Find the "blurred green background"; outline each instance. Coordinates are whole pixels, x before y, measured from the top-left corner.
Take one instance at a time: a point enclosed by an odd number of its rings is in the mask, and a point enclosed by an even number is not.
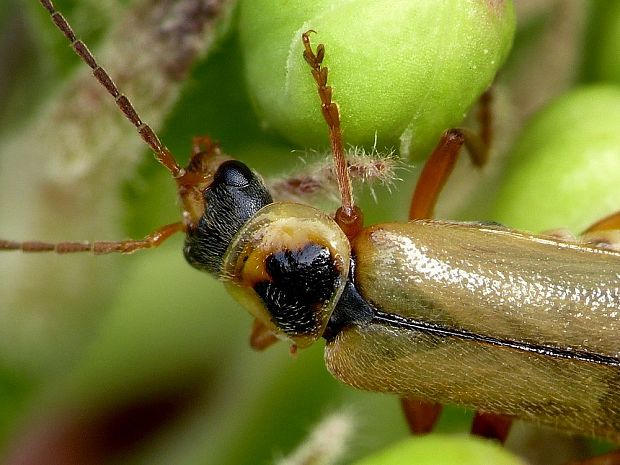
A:
[[[292,358],[284,342],[260,354],[247,347],[251,321],[214,280],[188,267],[181,254],[182,237],[175,237],[157,250],[123,257],[24,257],[16,254],[0,256],[0,280],[7,282],[19,274],[21,285],[1,288],[0,305],[0,453],[10,463],[58,463],[205,464],[269,464],[284,456],[304,441],[312,427],[331,412],[352,412],[355,433],[341,463],[349,463],[408,435],[396,398],[356,391],[340,384],[325,371],[320,343]],[[438,216],[467,219],[499,219],[511,226],[536,230],[569,225],[576,233],[618,205],[618,192],[604,186],[620,186],[620,139],[606,136],[601,152],[612,153],[610,165],[574,166],[593,135],[576,129],[573,122],[554,125],[539,137],[545,142],[558,141],[553,152],[569,166],[567,179],[599,188],[578,191],[580,213],[566,190],[554,195],[567,178],[550,180],[511,149],[524,124],[551,100],[579,86],[597,82],[620,84],[618,44],[620,9],[614,1],[519,1],[518,29],[512,54],[496,85],[494,159],[483,175],[473,171],[464,159],[441,200]],[[58,98],[59,89],[82,66],[36,1],[2,0],[0,14],[0,173],[17,181],[27,192],[38,177],[42,161],[51,157],[44,146],[31,153],[18,153],[16,139],[30,142],[67,130],[51,120],[47,125],[34,125],[44,106]],[[220,141],[224,149],[266,176],[293,169],[298,162],[297,147],[261,129],[246,93],[235,11],[221,23],[216,44],[179,84],[180,97],[172,109],[153,118],[164,120],[161,138],[179,158],[189,156],[192,135],[210,134]],[[94,177],[91,184],[70,186],[71,201],[58,197],[58,210],[40,211],[51,231],[103,231],[105,235],[82,237],[55,236],[57,240],[140,238],[159,225],[177,221],[178,213],[173,185],[145,149],[118,189],[102,189],[105,180]],[[110,25],[122,18],[131,2],[66,2],[57,3],[95,53]],[[46,204],[30,204],[5,182],[0,188],[0,237],[11,239],[45,239],[40,223],[22,214],[51,208]],[[419,165],[402,169],[392,190],[379,189],[376,203],[365,190],[361,196],[368,223],[404,219]],[[590,444],[553,434],[561,456],[548,456],[549,432],[532,434],[519,425],[508,445],[536,463],[557,463],[589,452]],[[611,109],[607,99],[575,118],[618,128],[620,103]],[[111,214],[94,206],[70,222],[63,209],[82,198],[93,206],[92,195],[112,198],[120,214]],[[438,427],[441,432],[466,431],[472,414],[456,407],[447,409]],[[520,213],[506,213],[516,202],[529,212],[544,211],[542,219],[519,224]],[[119,145],[137,138],[128,123],[122,136],[93,129],[93,138],[118,137]],[[46,286],[53,274],[76,276],[65,288]],[[531,192],[540,205],[523,205],[517,191]],[[580,144],[556,135],[555,130],[579,136]],[[131,53],[116,50],[118,60],[131,59]],[[541,176],[521,176],[523,165]],[[570,148],[586,146],[571,159]],[[28,272],[29,267],[46,270],[41,273]],[[117,229],[121,237],[106,236]]]

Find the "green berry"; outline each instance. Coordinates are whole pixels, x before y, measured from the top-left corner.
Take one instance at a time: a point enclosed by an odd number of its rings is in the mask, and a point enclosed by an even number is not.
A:
[[[327,129],[320,112],[319,96],[308,66],[302,58],[301,34],[312,28],[316,33],[311,36],[314,51],[320,42],[326,49],[324,64],[329,68],[328,84],[333,87],[333,99],[340,107],[345,143],[372,147],[376,134],[379,147],[390,146],[399,147],[403,155],[420,156],[429,152],[445,129],[459,124],[470,106],[490,84],[510,49],[515,26],[512,2],[508,0],[448,0],[443,2],[402,0],[387,2],[376,0],[292,0],[285,2],[246,0],[241,5],[240,28],[247,83],[261,122],[299,146],[316,148],[328,145]]]
[[[449,465],[485,465],[489,464],[500,465],[522,465],[523,462],[511,454],[497,443],[473,437],[434,434],[427,436],[410,438],[356,463],[355,465],[397,465],[413,463],[417,465],[434,465],[438,464]]]
[[[618,210],[620,195],[620,97],[620,87],[612,85],[597,85],[574,90],[561,97],[537,115],[525,129],[511,155],[506,177],[496,203],[494,219],[513,227],[535,231],[566,227],[574,233],[580,232],[599,219]]]

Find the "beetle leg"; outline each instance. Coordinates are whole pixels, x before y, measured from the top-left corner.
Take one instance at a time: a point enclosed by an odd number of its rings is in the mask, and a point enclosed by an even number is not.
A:
[[[258,351],[262,351],[266,349],[278,341],[278,339],[275,334],[264,325],[259,319],[255,318],[252,327],[249,341],[250,345],[253,349]]]
[[[620,210],[598,221],[590,226],[584,233],[585,234],[591,233],[597,231],[620,230]]]
[[[493,137],[492,113],[493,91],[494,86],[490,86],[478,99],[477,117],[479,128],[480,138],[485,147],[490,148]]]
[[[401,406],[411,433],[418,435],[430,433],[434,427],[442,410],[442,405],[438,403],[412,398],[401,398]]]
[[[433,213],[438,197],[453,169],[457,160],[461,147],[465,144],[473,164],[478,167],[482,167],[487,161],[488,151],[482,139],[469,130],[461,129],[448,129],[442,136],[438,144],[425,164],[416,186],[409,210],[409,219],[424,219],[433,217]]]
[[[409,219],[424,219],[433,217],[434,210],[439,194],[453,169],[461,148],[464,143],[464,135],[460,130],[452,129],[445,132],[442,136],[439,142],[426,162],[418,179],[411,203],[409,213]]]
[[[505,442],[510,431],[512,423],[512,417],[503,415],[480,412],[476,412],[476,413],[472,423],[471,434],[481,437],[498,440],[501,444]]]
[[[477,167],[483,167],[488,160],[489,150],[492,138],[492,114],[491,110],[492,98],[492,86],[480,96],[478,103],[478,110],[477,117],[479,128],[479,134],[466,128],[448,129],[442,136],[438,144],[425,164],[417,184],[410,206],[409,219],[425,219],[433,217],[433,213],[438,197],[454,167],[462,146],[466,146],[472,163]]]
[[[600,220],[593,224],[588,228],[584,232],[581,239],[581,243],[607,249],[616,250],[620,251],[620,210]]]

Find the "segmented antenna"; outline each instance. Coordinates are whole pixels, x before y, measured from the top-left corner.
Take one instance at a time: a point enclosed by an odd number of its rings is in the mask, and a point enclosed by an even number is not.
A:
[[[353,200],[352,186],[349,175],[347,162],[344,153],[340,123],[340,117],[338,105],[332,101],[332,87],[327,85],[328,68],[321,65],[325,54],[325,48],[323,44],[318,44],[315,55],[310,43],[309,34],[317,31],[310,30],[302,34],[302,40],[304,47],[303,57],[311,68],[312,75],[318,87],[318,92],[321,102],[321,108],[323,116],[328,125],[330,141],[335,164],[336,176],[341,197],[342,205],[336,213],[336,220],[347,236],[352,238],[361,231],[363,224],[362,211],[354,205]]]
[[[72,48],[78,57],[91,68],[94,76],[100,84],[113,98],[124,116],[136,127],[137,131],[143,140],[153,151],[158,162],[164,166],[172,175],[175,179],[179,179],[185,174],[185,170],[181,168],[172,154],[161,142],[158,136],[150,126],[141,120],[137,112],[127,97],[121,93],[107,72],[99,65],[94,57],[82,40],[78,39],[68,22],[60,12],[56,10],[51,0],[40,0],[40,2],[49,13],[53,22],[69,41]]]
[[[0,250],[18,250],[29,253],[50,252],[61,254],[88,252],[98,255],[104,255],[110,253],[118,253],[129,254],[141,249],[151,249],[159,246],[176,233],[185,231],[185,225],[180,221],[177,223],[172,223],[162,227],[154,231],[143,239],[120,241],[71,242],[51,242],[31,241],[19,242],[0,239]]]
[[[180,167],[172,154],[162,143],[150,126],[142,121],[127,97],[120,92],[108,74],[97,62],[92,54],[81,40],[76,37],[71,27],[61,13],[56,11],[51,0],[39,0],[49,13],[53,22],[70,42],[73,49],[83,62],[91,68],[94,76],[101,85],[114,99],[121,112],[136,128],[141,137],[153,151],[158,162],[164,166],[179,183],[186,174],[186,170]],[[0,251],[19,251],[31,253],[52,252],[59,254],[90,252],[96,255],[112,253],[120,253],[127,254],[139,250],[157,247],[173,235],[186,229],[184,222],[177,222],[160,228],[140,240],[77,242],[60,242],[54,243],[35,241],[26,241],[22,242],[5,240],[0,239]]]
[[[59,254],[64,254],[86,252],[92,253],[98,255],[113,253],[129,254],[139,250],[157,247],[174,234],[185,231],[185,226],[182,221],[163,226],[140,240],[108,241],[82,242],[63,242],[53,243],[37,241],[28,241],[20,242],[0,239],[0,251],[20,251],[28,253],[32,253],[51,252]]]

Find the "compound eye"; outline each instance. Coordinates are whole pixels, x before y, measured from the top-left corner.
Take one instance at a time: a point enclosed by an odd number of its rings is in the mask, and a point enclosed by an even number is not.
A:
[[[239,188],[247,187],[255,176],[249,168],[244,164],[236,160],[228,160],[220,165],[215,174],[211,186],[214,187],[223,184],[227,186]]]
[[[335,222],[322,212],[311,207],[295,204],[280,203],[266,206],[238,233],[226,254],[223,267],[227,288],[236,299],[264,324],[273,331],[287,337],[300,347],[308,346],[322,335],[346,282],[350,259],[350,245],[347,238]]]

